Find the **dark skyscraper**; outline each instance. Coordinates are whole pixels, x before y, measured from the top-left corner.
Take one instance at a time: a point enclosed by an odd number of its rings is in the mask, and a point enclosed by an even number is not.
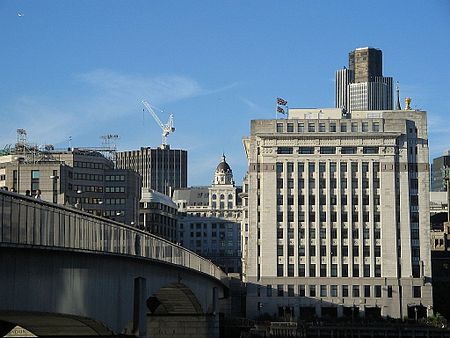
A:
[[[375,82],[376,78],[382,76],[382,51],[378,49],[366,47],[364,48],[358,48],[353,51],[349,53],[349,68],[353,73],[354,78],[352,82],[356,83],[367,82]]]
[[[363,48],[358,48],[349,53],[349,68],[336,71],[336,107],[341,108],[345,107],[348,111],[383,110],[393,110],[393,104],[392,97],[393,93],[392,86],[393,82],[392,77],[384,77],[382,73],[382,51],[374,48],[365,47]]]

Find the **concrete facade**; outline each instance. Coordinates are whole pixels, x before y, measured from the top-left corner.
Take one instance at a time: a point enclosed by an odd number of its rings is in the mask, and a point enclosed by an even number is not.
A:
[[[356,311],[361,315],[374,312],[385,317],[402,318],[417,310],[421,316],[432,313],[431,264],[430,257],[429,172],[426,111],[364,111],[338,115],[338,110],[315,109],[308,113],[307,109],[289,110],[289,120],[255,120],[251,122],[251,135],[243,140],[248,162],[244,204],[248,210],[248,231],[243,233],[245,262],[243,274],[248,286],[247,303],[247,315],[253,318],[265,313],[288,319],[301,317],[307,314],[341,316]]]
[[[183,150],[166,148],[151,148],[147,147],[139,150],[121,151],[116,153],[116,164],[117,168],[128,169],[134,170],[140,174],[142,178],[142,188],[147,189],[151,189],[170,196],[173,189],[187,187],[187,151]]]
[[[82,150],[77,148],[64,151],[54,151],[31,154],[26,152],[0,156],[0,186],[5,186],[21,194],[25,194],[27,189],[33,197],[37,189],[41,191],[41,198],[46,201],[73,206],[96,215],[107,217],[128,224],[133,224],[137,223],[140,194],[140,176],[132,170],[114,169],[114,163],[97,151]]]
[[[431,180],[431,191],[436,192],[441,192],[446,191],[446,173],[448,176],[448,169],[450,166],[450,151],[447,151],[441,156],[433,159],[432,163]]]
[[[178,239],[177,232],[177,224],[178,216],[177,205],[168,196],[153,190],[148,190],[142,189],[142,197],[140,203],[139,227],[151,233],[169,240],[175,243]]]

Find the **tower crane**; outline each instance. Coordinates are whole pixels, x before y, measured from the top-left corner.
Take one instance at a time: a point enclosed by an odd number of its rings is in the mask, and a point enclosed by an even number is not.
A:
[[[156,113],[154,109],[147,101],[143,100],[142,102],[145,107],[150,114],[151,114],[162,130],[162,143],[160,147],[161,149],[165,149],[170,147],[167,143],[167,136],[175,131],[174,123],[173,118],[173,114],[170,114],[169,117],[168,122],[164,125]]]

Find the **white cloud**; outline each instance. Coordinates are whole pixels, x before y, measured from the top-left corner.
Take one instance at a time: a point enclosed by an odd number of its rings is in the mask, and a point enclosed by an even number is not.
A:
[[[136,116],[136,112],[142,109],[141,100],[145,99],[157,106],[201,95],[206,95],[229,89],[235,84],[212,90],[206,90],[195,80],[186,76],[174,75],[147,76],[127,74],[105,69],[99,69],[76,75],[63,86],[74,88],[68,94],[56,97],[52,92],[41,96],[25,95],[15,98],[8,106],[0,105],[0,114],[4,130],[11,131],[0,135],[0,144],[14,143],[15,139],[14,133],[17,128],[26,128],[30,135],[30,140],[36,140],[39,144],[48,143],[67,143],[68,136],[78,136],[85,139],[88,132],[103,133],[99,128],[109,129],[114,128],[116,120]]]

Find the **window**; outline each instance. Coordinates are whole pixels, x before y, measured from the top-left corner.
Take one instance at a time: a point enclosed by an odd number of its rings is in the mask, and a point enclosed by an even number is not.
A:
[[[326,277],[327,265],[325,264],[320,264],[320,277]]]
[[[356,154],[357,152],[357,147],[342,147],[341,150],[341,154]]]
[[[266,293],[267,297],[272,297],[272,285],[267,285],[266,288]]]
[[[370,285],[364,285],[364,297],[370,297]]]
[[[316,297],[316,285],[309,285],[309,296],[312,297]]]
[[[325,285],[320,285],[320,297],[327,297],[327,286]]]
[[[279,297],[283,297],[284,295],[284,285],[279,285],[281,284],[277,285],[277,296]]]
[[[314,154],[314,147],[299,147],[298,153],[301,154]]]
[[[294,264],[288,264],[288,277],[294,277]]]
[[[366,154],[378,154],[379,152],[379,148],[377,147],[363,147],[363,153]]]
[[[349,295],[348,285],[342,285],[342,297],[348,297]]]
[[[413,297],[416,298],[421,298],[421,286],[413,286]]]
[[[294,132],[294,127],[293,123],[287,123],[287,132]]]
[[[282,133],[283,131],[283,124],[281,123],[277,123],[276,127],[277,133]]]
[[[31,178],[34,179],[39,179],[40,177],[40,171],[38,170],[32,170],[31,173]]]
[[[278,173],[282,173],[283,171],[283,163],[279,162],[277,162],[276,165],[276,172]]]
[[[277,154],[293,154],[293,147],[278,147],[277,150]]]
[[[315,264],[310,264],[310,268],[309,275],[311,277],[315,277],[316,275],[316,268]],[[315,251],[315,245],[314,247],[314,253]]]
[[[351,131],[354,132],[358,132],[358,123],[356,122],[352,122],[351,125]]]
[[[325,123],[319,123],[319,132],[325,132]]]
[[[301,297],[305,297],[305,285],[298,285],[298,295]]]
[[[277,264],[277,277],[282,277],[284,273],[284,268],[283,264]]]
[[[379,122],[373,122],[372,125],[372,131],[375,132],[379,132],[380,130],[380,126]]]
[[[331,285],[330,288],[330,296],[333,297],[337,297],[337,285]]]
[[[298,123],[298,131],[299,133],[303,133],[305,131],[304,124],[305,123]]]
[[[305,264],[299,264],[299,277],[305,277]]]
[[[329,131],[332,132],[336,132],[336,124],[335,122],[331,122],[329,125]]]
[[[362,131],[364,132],[368,132],[368,122],[362,122]]]
[[[294,297],[294,285],[288,285],[288,297]]]
[[[387,296],[388,298],[392,298],[393,293],[393,289],[392,286],[388,286],[387,289]]]
[[[355,298],[359,297],[359,285],[353,285],[352,288],[352,296]]]
[[[323,154],[335,154],[336,152],[336,147],[320,147],[320,153]]]
[[[376,299],[377,298],[381,298],[381,285],[375,285],[374,290]]]
[[[343,132],[347,132],[347,123],[341,123],[340,126],[340,131]]]
[[[313,123],[308,123],[308,132],[315,132],[315,124]]]

